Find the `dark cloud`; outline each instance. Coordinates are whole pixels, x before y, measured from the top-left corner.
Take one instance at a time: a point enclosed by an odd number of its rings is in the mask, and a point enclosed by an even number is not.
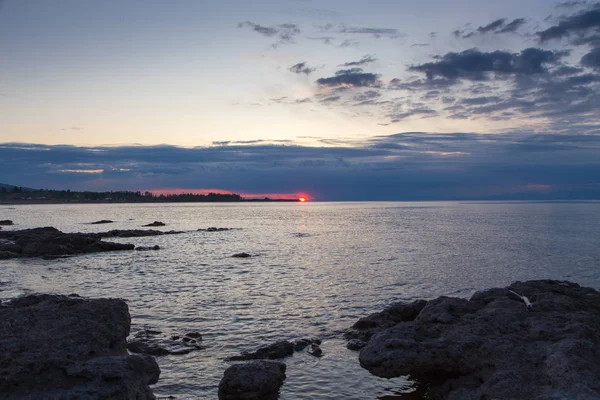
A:
[[[427,107],[421,107],[417,108],[414,108],[407,110],[390,114],[389,117],[391,119],[391,123],[396,123],[413,116],[431,117],[436,115],[439,113],[435,110]]]
[[[565,2],[560,2],[555,6],[558,8],[571,8],[588,5],[589,3],[586,1],[563,1]]]
[[[497,96],[487,96],[489,97],[484,97],[466,98],[461,100],[462,105],[463,104],[470,105],[480,105],[487,104],[493,102],[498,102],[502,99],[501,98]]]
[[[288,43],[293,43],[295,38],[300,32],[300,28],[295,24],[285,23],[287,24],[281,24],[274,26],[266,26],[260,25],[250,21],[245,21],[238,24],[238,28],[249,27],[254,31],[264,36],[271,37],[276,37],[279,41],[274,45],[278,45]]]
[[[507,19],[503,18],[494,21],[484,26],[480,26],[477,30],[479,33],[484,34],[489,32],[494,31],[503,26],[506,20]]]
[[[322,31],[329,32],[334,32],[340,34],[367,35],[377,38],[387,37],[393,39],[403,36],[397,29],[391,28],[367,27],[359,27],[347,26],[344,24],[332,25],[334,24],[328,24],[320,27]]]
[[[600,47],[592,49],[589,53],[588,53],[582,57],[581,62],[581,64],[587,67],[595,68],[596,69],[600,69]]]
[[[517,133],[480,135],[471,133],[439,134],[410,132],[386,136],[377,136],[360,143],[351,143],[338,140],[331,142],[334,146],[305,147],[292,145],[280,146],[257,144],[231,145],[191,148],[167,146],[80,147],[21,144],[0,144],[0,181],[26,186],[62,189],[137,190],[175,188],[220,188],[240,192],[290,192],[304,191],[321,200],[432,200],[453,199],[524,198],[522,192],[543,186],[545,198],[600,198],[600,135],[565,135]],[[88,174],[63,171],[96,168],[100,173]]]
[[[597,32],[600,28],[600,3],[598,3],[591,8],[574,15],[563,18],[558,24],[537,33],[541,42],[545,42],[554,39],[558,39],[573,35],[583,35],[591,31]]]
[[[308,66],[306,62],[300,62],[290,67],[289,70],[297,74],[302,74],[309,75],[316,70],[316,68],[312,68]]]
[[[368,64],[377,61],[377,60],[378,59],[371,55],[365,55],[359,60],[357,61],[347,62],[340,65],[346,67],[355,66],[359,66]]]
[[[466,50],[460,53],[451,52],[439,58],[439,61],[411,66],[408,70],[426,73],[428,79],[439,77],[452,80],[458,79],[477,80],[485,80],[490,79],[490,74],[541,74],[547,72],[545,64],[554,63],[564,55],[556,52],[534,48],[529,48],[517,53],[510,53],[505,51],[483,52],[476,49]]]
[[[318,85],[331,87],[347,85],[353,87],[379,87],[381,84],[379,79],[379,75],[371,73],[365,73],[361,68],[353,68],[349,69],[337,71],[335,75],[331,77],[321,78],[316,81]]]
[[[325,97],[321,99],[320,98],[320,102],[325,103],[330,103],[339,101],[341,98],[341,96],[328,96],[330,97]]]
[[[497,33],[512,33],[517,31],[520,27],[526,23],[526,20],[523,18],[517,18],[512,21],[504,26],[504,27],[496,32]]]

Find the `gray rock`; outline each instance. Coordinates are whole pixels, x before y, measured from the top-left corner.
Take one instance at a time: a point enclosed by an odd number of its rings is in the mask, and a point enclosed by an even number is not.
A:
[[[157,382],[160,372],[155,360],[149,356],[129,355],[126,349],[126,338],[129,332],[130,318],[127,305],[122,300],[110,299],[85,299],[75,296],[31,295],[0,304],[0,385],[3,400],[27,399],[31,400],[54,399],[68,400],[117,399],[138,400],[155,398],[148,385]]]
[[[359,354],[360,364],[374,374],[386,378],[408,375],[429,386],[429,398],[454,400],[505,399],[600,399],[600,293],[590,288],[583,288],[574,283],[546,280],[542,281],[516,282],[507,288],[498,288],[476,293],[470,300],[444,297],[429,301],[413,320],[401,322],[375,334]],[[520,296],[526,296],[533,306],[529,309]]]
[[[218,395],[220,400],[277,400],[279,389],[285,379],[286,366],[283,362],[263,361],[252,361],[252,362],[233,365],[227,368],[219,385]]]
[[[347,346],[346,346],[349,350],[353,350],[356,351],[362,349],[366,344],[367,343],[359,339],[352,339],[347,342]]]
[[[262,347],[258,349],[254,352],[245,352],[240,355],[231,357],[226,360],[230,361],[240,361],[262,359],[277,359],[292,355],[294,351],[294,344],[286,340],[282,340],[274,343],[267,346]]]

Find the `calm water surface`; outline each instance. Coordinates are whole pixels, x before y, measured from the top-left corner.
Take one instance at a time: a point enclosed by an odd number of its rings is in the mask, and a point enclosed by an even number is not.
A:
[[[162,375],[154,390],[158,397],[173,396],[178,399],[216,398],[217,386],[228,363],[223,358],[278,340],[312,336],[322,337],[324,355],[320,360],[301,352],[285,360],[289,368],[280,399],[375,399],[407,385],[403,378],[388,380],[371,376],[357,364],[357,353],[346,350],[340,333],[362,316],[379,310],[394,301],[436,297],[440,295],[467,296],[485,287],[507,285],[516,280],[551,278],[570,280],[600,289],[600,203],[458,203],[424,202],[416,203],[312,203],[40,205],[0,206],[0,219],[13,219],[17,225],[5,229],[53,226],[67,232],[95,232],[113,229],[134,229],[156,220],[168,223],[164,230],[189,230],[182,235],[114,240],[142,245],[160,245],[160,252],[120,252],[79,256],[60,260],[27,259],[0,261],[0,299],[33,292],[72,293],[93,297],[119,297],[128,300],[134,328],[151,327],[175,334],[193,330],[202,332],[206,349],[183,356],[158,357]],[[224,232],[196,232],[209,226],[239,228]],[[236,252],[248,252],[257,256],[247,259],[230,258]],[[99,218],[115,220],[111,225],[88,225]]]

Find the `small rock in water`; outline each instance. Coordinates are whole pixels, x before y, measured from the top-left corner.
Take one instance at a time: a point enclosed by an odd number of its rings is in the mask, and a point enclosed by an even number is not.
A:
[[[311,344],[307,351],[307,353],[316,357],[321,357],[323,354],[322,350],[319,346],[315,344]]]
[[[155,221],[153,222],[142,226],[147,227],[153,227],[166,226],[166,224],[160,221]]]
[[[8,226],[9,225],[14,225],[13,221],[11,220],[0,220],[0,225]]]
[[[224,228],[210,227],[206,229],[198,229],[198,231],[212,232],[216,232],[225,231],[231,230],[231,228]]]
[[[232,257],[237,258],[245,258],[252,257],[252,255],[248,253],[243,252],[241,253],[237,253],[233,255],[232,256]]]
[[[279,390],[285,379],[286,364],[279,362],[267,361],[261,360],[247,363],[237,364],[231,366],[225,370],[224,375],[219,385],[218,395],[220,400],[277,400]]]
[[[202,340],[202,335],[198,332],[188,332],[190,333],[186,333],[184,336],[189,338],[198,339]]]
[[[229,361],[242,361],[260,359],[276,359],[283,358],[287,356],[292,355],[294,351],[294,346],[290,341],[284,340],[260,348],[254,352],[245,352],[238,356],[233,356],[227,359]]]
[[[128,350],[134,353],[148,354],[156,356],[169,355],[178,355],[187,354],[196,350],[200,350],[205,348],[197,344],[197,340],[177,335],[173,335],[169,337],[165,337],[161,331],[149,329],[146,329],[133,334],[134,339],[129,340],[127,344]]]
[[[158,250],[161,248],[157,245],[153,246],[137,246],[136,245],[135,250],[140,251],[149,251]]]
[[[91,222],[91,224],[107,224],[112,223],[115,221],[109,220],[98,220],[100,221]]]
[[[301,351],[305,349],[308,345],[315,344],[319,345],[321,344],[321,340],[320,339],[312,338],[302,338],[294,341],[294,351]]]

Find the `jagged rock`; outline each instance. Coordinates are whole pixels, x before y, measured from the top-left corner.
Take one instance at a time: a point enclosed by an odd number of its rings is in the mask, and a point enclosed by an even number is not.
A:
[[[120,399],[134,400],[155,398],[148,386],[157,382],[160,372],[155,360],[150,356],[128,355],[126,348],[126,338],[129,332],[130,318],[127,305],[120,299],[86,299],[74,296],[42,295],[30,295],[0,304],[0,385],[3,400],[27,399],[32,400],[57,399],[65,400]]]
[[[237,253],[232,255],[232,257],[237,258],[245,258],[252,257],[252,255],[248,253],[243,252],[241,253]]]
[[[346,339],[359,339],[364,341],[368,341],[372,335],[395,325],[400,322],[404,322],[414,320],[419,313],[425,306],[427,302],[423,300],[418,300],[411,303],[399,302],[393,304],[382,311],[359,319],[345,334]]]
[[[178,355],[187,354],[193,351],[203,349],[198,343],[202,339],[200,334],[196,332],[200,337],[192,338],[187,335],[183,337],[179,335],[173,335],[168,337],[160,331],[150,329],[146,329],[133,334],[134,337],[127,342],[127,348],[132,352],[157,356],[168,355]]]
[[[116,237],[123,238],[142,237],[168,235],[185,233],[182,231],[169,231],[147,230],[113,230],[105,232],[97,233],[98,236],[104,238]]]
[[[374,335],[359,354],[360,365],[376,375],[389,378],[407,374],[429,386],[429,398],[454,400],[505,399],[600,399],[600,292],[567,282],[545,280],[540,281],[517,282],[506,288],[498,288],[476,293],[469,299],[442,297],[428,302],[414,319],[397,324]],[[525,296],[532,304],[530,310],[521,296]]]
[[[321,340],[320,339],[312,338],[302,338],[294,341],[293,345],[294,347],[294,351],[301,351],[305,349],[307,347],[312,344],[320,345],[321,344]]]
[[[0,220],[0,225],[8,226],[9,225],[14,225],[13,221],[11,220]]]
[[[356,351],[362,349],[366,344],[367,343],[359,339],[352,339],[347,342],[347,349]]]
[[[74,233],[64,233],[52,227],[39,228],[0,232],[0,238],[5,244],[10,242],[11,250],[1,250],[22,257],[64,256],[69,255],[89,253],[128,250],[133,250],[135,245],[102,241],[100,236],[96,234]]]
[[[267,346],[262,347],[258,349],[254,352],[244,352],[240,355],[230,357],[226,360],[231,361],[241,361],[261,359],[276,359],[283,358],[287,356],[292,355],[294,351],[294,345],[290,342],[286,340],[282,340],[274,343]]]
[[[109,220],[100,220],[98,221],[92,222],[89,224],[107,224],[112,223],[115,221]]]
[[[158,221],[155,221],[153,222],[142,226],[147,227],[155,227],[166,226],[166,224],[162,222]]]
[[[277,400],[279,390],[285,379],[286,366],[283,362],[263,361],[251,361],[253,362],[232,365],[225,370],[224,376],[219,384],[219,389],[218,394],[220,400]]]
[[[158,250],[161,248],[157,245],[153,246],[137,246],[136,245],[135,250],[140,251],[151,251]]]

